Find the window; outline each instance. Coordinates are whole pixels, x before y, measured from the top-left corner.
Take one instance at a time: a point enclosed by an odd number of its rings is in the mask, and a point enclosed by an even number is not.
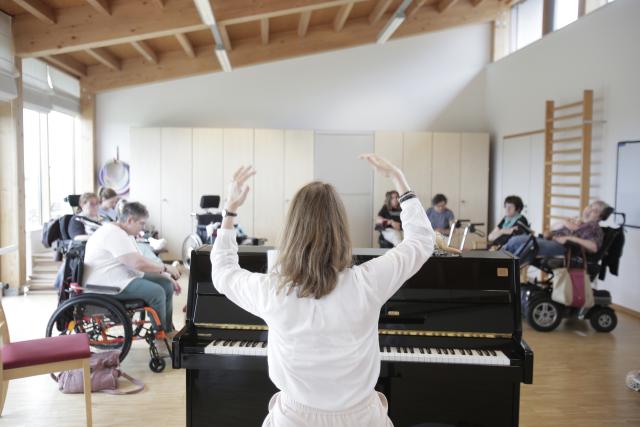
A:
[[[511,19],[512,31],[511,35],[512,39],[511,46],[516,50],[528,45],[542,37],[542,28],[543,0],[529,0],[518,4],[512,8],[512,15]]]
[[[579,0],[560,0],[554,2],[554,19],[553,24],[554,30],[557,30],[573,22],[578,19],[579,5]]]
[[[58,217],[64,214],[71,213],[71,207],[63,200],[67,195],[75,193],[74,158],[75,148],[76,121],[75,117],[67,114],[55,111],[45,113],[29,109],[23,109],[24,132],[25,194],[26,226],[28,230],[36,230],[51,218]]]

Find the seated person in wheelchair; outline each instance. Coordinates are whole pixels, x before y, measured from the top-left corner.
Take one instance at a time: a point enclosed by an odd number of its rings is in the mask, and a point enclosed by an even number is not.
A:
[[[119,200],[119,198],[115,190],[111,188],[105,187],[101,187],[98,193],[100,204],[98,213],[102,222],[112,222],[117,220],[117,215],[116,206]]]
[[[389,248],[397,246],[402,240],[402,226],[400,217],[401,209],[399,199],[399,193],[396,191],[388,191],[385,195],[385,202],[377,215],[375,229],[381,233],[379,241],[380,247]]]
[[[69,223],[68,231],[69,235],[72,239],[76,239],[79,236],[87,236],[92,234],[101,226],[100,219],[98,212],[99,206],[98,197],[95,193],[89,192],[85,192],[80,196],[79,203],[78,212],[74,215]]]
[[[603,232],[599,225],[600,221],[605,219],[609,207],[604,201],[595,201],[585,208],[582,214],[582,218],[576,218],[568,219],[554,225],[552,231],[548,233],[542,238],[535,238],[539,249],[536,255],[540,257],[551,257],[564,255],[566,250],[565,244],[569,242],[584,248],[587,253],[597,253],[603,241]],[[509,252],[518,255],[529,253],[529,249],[533,243],[533,237],[526,235],[522,235],[511,238],[504,248]],[[531,261],[526,255],[525,261]]]
[[[500,247],[505,245],[509,241],[512,236],[520,235],[526,233],[526,229],[521,226],[520,223],[524,224],[527,227],[531,227],[526,217],[521,213],[524,206],[521,197],[514,195],[506,197],[504,201],[505,216],[489,235],[488,238],[492,246],[496,246]]]
[[[142,299],[155,310],[162,325],[153,325],[171,335],[173,331],[172,318],[172,296],[180,292],[180,286],[176,281],[181,275],[175,267],[152,261],[145,257],[139,252],[134,239],[144,227],[149,214],[145,206],[136,202],[124,204],[117,222],[106,223],[95,232],[89,239],[86,246],[84,261],[84,285],[97,285],[113,289],[115,298],[121,300]]]
[[[447,206],[448,201],[446,196],[443,194],[437,194],[431,199],[432,206],[425,211],[435,231],[447,236],[449,235],[451,225],[455,223],[455,214]]]

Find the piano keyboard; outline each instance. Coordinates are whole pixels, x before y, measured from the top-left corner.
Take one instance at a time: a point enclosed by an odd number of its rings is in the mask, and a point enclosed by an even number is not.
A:
[[[429,363],[462,364],[498,366],[510,366],[510,360],[504,353],[498,350],[468,349],[444,348],[381,346],[380,356],[382,361]],[[205,347],[204,352],[208,354],[255,356],[267,356],[267,343],[258,341],[214,340]]]

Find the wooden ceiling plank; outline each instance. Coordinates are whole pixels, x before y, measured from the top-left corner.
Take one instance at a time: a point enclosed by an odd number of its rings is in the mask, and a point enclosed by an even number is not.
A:
[[[107,50],[104,48],[94,48],[92,49],[87,49],[87,53],[95,59],[112,70],[116,71],[120,70],[121,65],[120,60]]]
[[[262,18],[260,21],[260,26],[261,40],[262,44],[266,44],[265,45],[269,43],[269,19],[267,18]]]
[[[305,11],[300,14],[300,17],[298,27],[298,36],[300,37],[304,37],[307,33],[309,25],[312,12],[313,11]]]
[[[186,35],[181,33],[175,35],[176,38],[183,49],[187,56],[191,58],[195,58],[195,52],[193,46]]]
[[[379,0],[374,8],[368,18],[371,25],[372,25],[379,21],[380,19],[385,13],[391,4],[393,0]]]
[[[153,64],[158,64],[158,59],[157,55],[146,42],[142,41],[134,41],[130,43],[147,61]]]
[[[229,56],[235,69],[252,65],[373,43],[379,31],[379,27],[370,25],[368,17],[349,20],[349,30],[336,33],[331,26],[318,26],[301,38],[296,30],[270,34],[270,43],[266,46],[251,40],[238,40]],[[187,58],[182,50],[162,54],[162,68],[145,63],[141,58],[123,60],[122,71],[118,73],[113,73],[99,65],[88,67],[88,76],[82,79],[82,83],[92,90],[98,92],[128,86],[214,72],[221,69],[212,52],[213,45],[196,47],[196,59]],[[493,21],[504,8],[504,2],[486,2],[476,8],[471,7],[458,9],[457,13],[440,14],[435,8],[425,8],[413,19],[404,23],[395,33],[395,37],[400,38],[475,23]]]
[[[486,0],[470,0],[473,7],[476,7],[483,3]]]
[[[354,3],[347,3],[341,7],[338,11],[334,20],[334,24],[333,24],[335,32],[339,32],[343,29],[345,24],[354,5]]]
[[[110,17],[111,13],[109,0],[86,0],[86,2],[98,11]]]
[[[71,57],[67,55],[50,55],[43,58],[53,65],[71,74],[81,78],[87,76],[87,66],[83,64]]]
[[[152,0],[155,5],[161,8],[164,8],[165,4],[164,0]]]
[[[439,12],[443,13],[450,9],[458,0],[440,0],[436,7]]]
[[[56,16],[55,12],[49,5],[45,3],[40,0],[13,0],[14,2],[32,15],[40,21],[50,24],[56,24]]]
[[[414,2],[407,8],[406,13],[407,18],[412,18],[426,2],[426,0],[414,0]]]

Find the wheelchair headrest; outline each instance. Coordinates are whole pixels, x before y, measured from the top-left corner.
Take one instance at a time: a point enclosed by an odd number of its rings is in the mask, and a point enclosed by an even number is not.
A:
[[[220,203],[220,196],[218,195],[202,195],[200,201],[200,208],[204,209],[213,208],[218,208]]]
[[[69,203],[69,204],[72,208],[76,208],[79,207],[79,203],[81,195],[75,194],[71,195],[67,195],[69,196],[65,197],[64,201]]]
[[[602,221],[606,221],[614,211],[614,208],[610,206],[607,206],[602,212],[600,216],[600,220]]]

